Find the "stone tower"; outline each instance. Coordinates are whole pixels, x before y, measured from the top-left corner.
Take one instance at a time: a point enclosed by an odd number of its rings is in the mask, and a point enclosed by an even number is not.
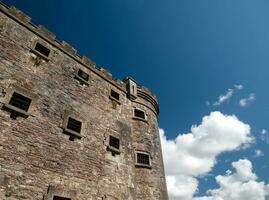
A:
[[[79,56],[74,48],[64,41],[57,41],[55,35],[42,26],[32,24],[29,17],[17,9],[0,3],[0,128],[0,200],[168,200],[167,194],[160,140],[158,132],[158,117],[159,109],[156,97],[146,88],[138,86],[135,80],[129,77],[122,81],[114,79],[110,73],[102,68],[97,68],[95,63],[85,56]]]

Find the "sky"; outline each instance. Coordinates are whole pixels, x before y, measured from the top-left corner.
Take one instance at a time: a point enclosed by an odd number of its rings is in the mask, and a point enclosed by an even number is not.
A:
[[[269,143],[269,94],[268,90],[269,80],[269,0],[127,0],[48,0],[44,1],[28,0],[4,0],[7,5],[14,5],[32,17],[34,23],[43,25],[56,34],[58,39],[66,41],[76,48],[81,55],[86,55],[99,65],[111,71],[113,76],[122,79],[127,76],[132,76],[139,84],[147,87],[158,96],[160,107],[159,124],[170,200],[262,200],[269,199],[268,147]]]

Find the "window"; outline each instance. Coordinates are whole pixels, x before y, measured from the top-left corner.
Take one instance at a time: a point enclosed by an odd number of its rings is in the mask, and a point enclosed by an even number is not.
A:
[[[78,76],[84,80],[87,81],[89,80],[89,75],[80,69],[78,71]]]
[[[151,162],[150,155],[148,153],[144,152],[136,152],[136,166],[151,168]]]
[[[3,109],[8,111],[10,112],[10,116],[12,119],[16,119],[18,117],[16,116],[28,117],[30,114],[28,112],[29,109],[32,101],[31,99],[23,95],[18,93],[19,92],[13,92],[12,95],[9,100],[5,105],[4,103]]]
[[[137,153],[137,163],[146,165],[150,165],[149,156],[150,155],[139,153]]]
[[[119,93],[115,92],[117,91],[111,90],[111,94],[110,94],[112,98],[118,101],[119,101],[120,98]]]
[[[78,69],[77,74],[75,76],[76,79],[79,80],[80,84],[82,85],[87,84],[85,85],[89,85],[88,80],[89,82],[89,74],[84,71],[80,69]]]
[[[37,42],[34,48],[34,49],[42,55],[46,57],[47,58],[48,58],[50,53],[50,49],[49,49],[43,45],[38,42]]]
[[[14,92],[9,102],[9,104],[26,112],[27,112],[29,108],[31,103],[31,99],[28,98],[16,92]]]
[[[71,200],[71,198],[67,198],[58,196],[54,196],[53,199],[54,200]]]
[[[120,154],[120,139],[110,135],[109,138],[107,149],[107,150],[111,151],[113,156],[115,156],[115,154]]]
[[[144,111],[136,108],[134,110],[134,117],[140,119],[146,120],[146,116]]]
[[[82,122],[75,119],[71,117],[69,117],[64,119],[64,127],[63,132],[66,134],[70,135],[70,136],[69,140],[74,141],[74,139],[78,138],[79,139],[81,138]]]
[[[69,129],[75,132],[80,134],[81,130],[82,122],[79,121],[70,117],[69,116],[67,127],[67,129]]]
[[[119,150],[120,146],[120,140],[117,138],[113,136],[109,136],[109,146],[113,147],[114,148]]]

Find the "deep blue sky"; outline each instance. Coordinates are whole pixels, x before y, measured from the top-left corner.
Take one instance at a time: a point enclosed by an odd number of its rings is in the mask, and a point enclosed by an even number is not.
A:
[[[249,124],[252,128],[252,134],[258,138],[259,133],[262,128],[269,129],[269,94],[268,90],[269,80],[269,0],[263,0],[125,0],[48,0],[44,1],[30,0],[6,0],[7,5],[14,5],[32,17],[34,23],[43,25],[56,34],[59,40],[64,40],[73,45],[81,55],[86,55],[96,62],[98,66],[102,66],[111,71],[114,76],[121,79],[130,74],[141,85],[146,86],[158,96],[161,111],[158,125],[165,130],[168,138],[173,138],[180,133],[187,133],[193,124],[199,124],[203,116],[207,115],[214,110],[219,110],[226,114],[235,114],[243,121]],[[234,84],[242,84],[245,88],[229,101],[218,107],[206,106],[205,101],[214,102],[220,94],[224,94],[228,88],[232,88]],[[269,173],[261,167],[268,162],[265,157],[254,160],[255,172],[265,181],[269,181]],[[244,109],[238,105],[239,99],[247,96],[255,92],[257,100]],[[251,158],[252,148],[243,152],[229,155],[232,161],[243,156]],[[256,146],[264,151],[268,151],[268,146],[257,139]],[[202,194],[212,184],[204,184],[200,189]],[[216,169],[222,173],[226,168],[217,166]]]

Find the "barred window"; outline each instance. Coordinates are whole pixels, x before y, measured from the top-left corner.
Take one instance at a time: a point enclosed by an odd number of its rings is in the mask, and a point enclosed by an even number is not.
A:
[[[27,112],[30,106],[32,100],[31,99],[24,96],[16,92],[14,92],[9,102],[9,104],[26,112]]]
[[[148,154],[142,153],[137,153],[137,164],[147,165],[150,166],[150,156]]]

